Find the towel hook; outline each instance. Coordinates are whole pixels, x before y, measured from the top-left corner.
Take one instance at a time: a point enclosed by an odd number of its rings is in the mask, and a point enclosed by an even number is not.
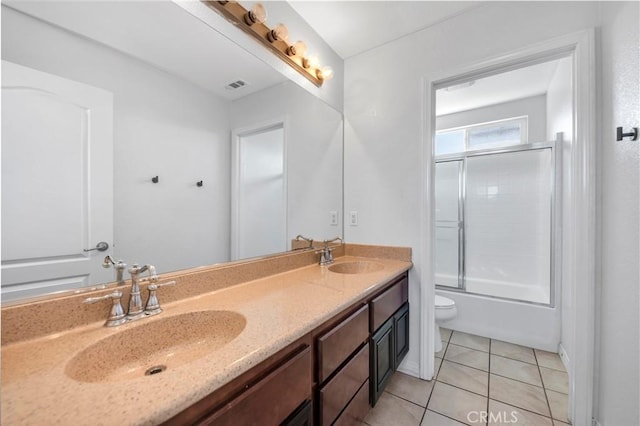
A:
[[[159,181],[159,176],[153,176],[155,177],[151,177],[153,178],[151,179],[153,183],[158,183]]]
[[[621,127],[617,127],[616,131],[617,135],[617,141],[621,141],[624,139],[622,138],[630,137],[632,141],[633,141],[637,140],[638,136],[638,129],[637,127],[633,127],[630,132],[626,133],[623,133],[623,128]]]

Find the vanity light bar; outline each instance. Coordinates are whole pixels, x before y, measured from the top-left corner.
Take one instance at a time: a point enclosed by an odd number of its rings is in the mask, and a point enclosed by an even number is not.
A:
[[[277,24],[273,30],[266,25],[266,10],[261,3],[257,3],[248,11],[236,1],[217,1],[201,0],[207,6],[216,11],[239,28],[254,38],[270,50],[286,63],[305,77],[318,87],[322,86],[323,82],[334,76],[331,67],[321,67],[318,63],[317,57],[306,57],[306,45],[301,40],[289,45],[288,38],[288,32],[283,24]]]

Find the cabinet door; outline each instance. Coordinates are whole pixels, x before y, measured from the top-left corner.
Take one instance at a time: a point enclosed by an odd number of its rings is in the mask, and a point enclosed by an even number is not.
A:
[[[373,336],[371,344],[372,351],[371,362],[371,398],[372,406],[374,406],[392,375],[395,368],[395,347],[393,327],[394,323],[393,317],[390,317]]]
[[[395,346],[395,360],[394,364],[396,368],[404,358],[409,350],[409,305],[407,301],[393,316],[394,322]]]

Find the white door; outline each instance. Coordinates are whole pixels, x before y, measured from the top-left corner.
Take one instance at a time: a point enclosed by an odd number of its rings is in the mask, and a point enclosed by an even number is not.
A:
[[[236,142],[234,168],[235,189],[233,193],[235,210],[232,214],[232,254],[233,260],[287,251],[286,234],[286,193],[284,131],[283,125],[280,123],[268,128],[240,133],[234,138]]]
[[[3,300],[11,300],[104,282],[112,281],[113,271],[101,267],[104,257],[112,252],[113,238],[113,95],[106,91],[2,60],[2,215],[1,234],[2,274],[1,287]],[[84,251],[95,247],[100,241],[110,245],[106,251]]]

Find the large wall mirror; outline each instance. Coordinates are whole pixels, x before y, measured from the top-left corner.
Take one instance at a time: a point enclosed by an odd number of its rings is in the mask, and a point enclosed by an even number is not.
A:
[[[101,266],[106,255],[129,264],[152,264],[162,273],[286,251],[295,235],[302,234],[318,240],[342,236],[342,182],[343,120],[338,112],[173,2],[2,2],[2,303],[115,281],[115,270]],[[90,250],[105,242],[107,250]]]

